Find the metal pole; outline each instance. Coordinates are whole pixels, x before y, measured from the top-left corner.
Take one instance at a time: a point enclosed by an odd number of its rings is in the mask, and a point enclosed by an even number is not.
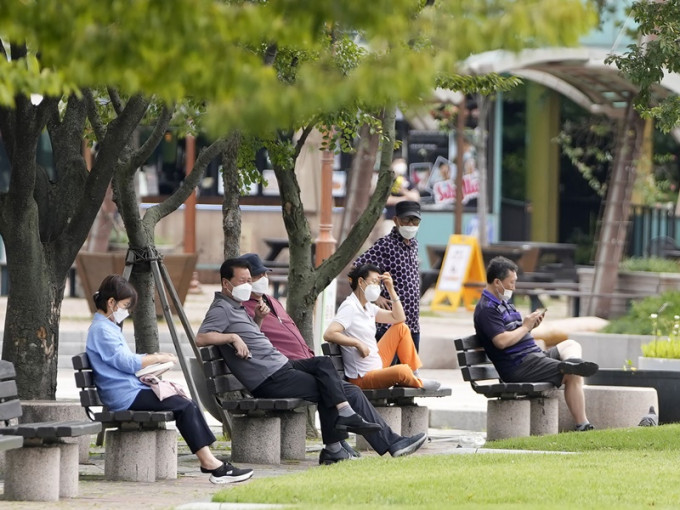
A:
[[[459,108],[457,120],[456,145],[457,145],[456,160],[457,169],[455,182],[456,190],[454,228],[454,233],[459,235],[462,234],[463,198],[463,155],[464,135],[465,123],[467,114],[466,107],[466,99],[463,95]]]

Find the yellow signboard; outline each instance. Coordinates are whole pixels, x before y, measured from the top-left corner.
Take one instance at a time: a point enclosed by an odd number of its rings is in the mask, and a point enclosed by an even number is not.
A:
[[[467,309],[473,309],[476,302],[480,297],[486,281],[486,275],[481,251],[476,236],[451,235],[449,239],[438,278],[434,297],[431,304],[432,311],[455,311],[459,306],[461,298]]]

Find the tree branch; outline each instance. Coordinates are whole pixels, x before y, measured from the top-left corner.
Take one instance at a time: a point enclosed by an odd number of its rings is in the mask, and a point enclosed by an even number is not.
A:
[[[309,135],[314,128],[320,118],[315,117],[308,125],[304,127],[301,133],[300,137],[296,143],[295,149],[293,154],[295,161],[300,153]]]
[[[274,63],[277,53],[278,49],[276,43],[271,43],[267,48],[265,52],[264,59],[264,63],[266,66],[270,66]]]
[[[102,122],[97,110],[97,106],[92,93],[91,89],[85,89],[82,91],[86,101],[88,116],[88,118],[95,134],[96,138],[101,141],[105,138],[107,129]]]
[[[395,128],[396,110],[393,106],[385,110],[383,117],[383,132],[386,136],[382,141],[380,170],[377,185],[368,205],[337,250],[317,268],[314,289],[315,296],[325,288],[355,256],[367,238],[381,214],[389,194],[393,179],[391,168],[395,135]]]
[[[107,87],[107,91],[108,91],[112,106],[114,110],[118,116],[123,112],[124,106],[122,100],[121,100],[118,92],[115,88],[111,87]]]
[[[179,188],[165,200],[147,210],[144,216],[144,222],[147,228],[152,228],[164,217],[178,209],[187,199],[194,190],[202,178],[209,163],[219,155],[228,145],[228,138],[220,138],[204,149],[200,152],[195,162],[193,169],[190,174],[186,176]]]
[[[94,218],[101,205],[104,196],[120,156],[129,142],[131,135],[143,118],[149,103],[146,99],[139,95],[130,97],[120,116],[110,122],[105,130],[105,136],[100,141],[100,149],[91,170],[88,175],[81,198],[75,213],[79,217]],[[70,236],[85,239],[91,225],[86,222],[71,222],[68,227]],[[89,93],[88,108],[88,114],[93,105],[92,97]]]
[[[172,118],[173,110],[164,105],[161,113],[155,125],[152,133],[140,148],[133,152],[130,163],[130,167],[134,173],[151,155],[158,146],[162,139]]]

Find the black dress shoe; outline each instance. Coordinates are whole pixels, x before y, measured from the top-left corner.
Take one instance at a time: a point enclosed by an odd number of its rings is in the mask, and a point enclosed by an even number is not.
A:
[[[348,417],[339,416],[336,421],[335,428],[338,430],[350,432],[361,435],[368,434],[381,430],[381,425],[374,423],[365,421],[361,416],[355,413]]]
[[[342,440],[341,442],[340,440],[341,447],[350,454],[350,458],[353,459],[357,459],[361,457],[361,454],[357,451],[350,445],[344,440]]]
[[[343,447],[337,452],[331,452],[325,448],[323,448],[320,453],[319,460],[319,464],[324,465],[328,465],[336,463],[341,461],[348,460],[353,460],[349,453]]]

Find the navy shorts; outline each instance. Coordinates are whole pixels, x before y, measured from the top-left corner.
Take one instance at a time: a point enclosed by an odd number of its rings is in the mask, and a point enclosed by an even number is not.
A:
[[[564,375],[558,368],[560,363],[559,352],[555,346],[548,350],[540,353],[533,353],[527,354],[519,365],[514,368],[510,377],[503,377],[504,382],[549,382],[553,384],[557,387],[562,386]]]

